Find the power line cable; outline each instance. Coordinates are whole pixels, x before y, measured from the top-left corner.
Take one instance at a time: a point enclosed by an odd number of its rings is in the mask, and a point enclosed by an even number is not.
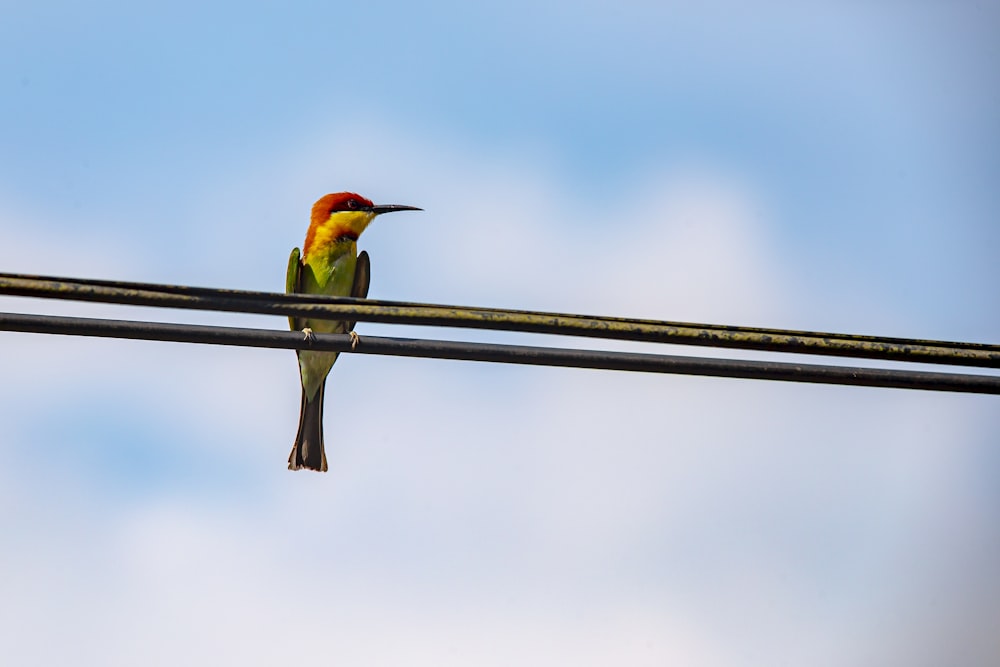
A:
[[[310,342],[300,332],[184,324],[143,322],[24,314],[0,313],[0,330],[39,333],[290,349],[303,349],[414,357],[691,375],[891,388],[898,388],[1000,395],[1000,376],[835,366],[619,352],[364,336],[359,338],[356,347],[348,334],[315,334]]]
[[[0,294],[185,309],[210,310],[328,319],[499,330],[752,350],[993,368],[1000,368],[1000,345],[857,335],[607,317],[516,310],[372,300],[180,286],[0,273]]]

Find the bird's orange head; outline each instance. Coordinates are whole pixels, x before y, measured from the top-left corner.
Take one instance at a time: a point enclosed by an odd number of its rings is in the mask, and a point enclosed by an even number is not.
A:
[[[416,207],[403,205],[376,205],[370,200],[353,192],[341,192],[324,195],[312,206],[311,219],[303,250],[303,255],[308,255],[312,249],[344,240],[356,241],[360,235],[377,216],[383,213],[406,210],[423,210]]]

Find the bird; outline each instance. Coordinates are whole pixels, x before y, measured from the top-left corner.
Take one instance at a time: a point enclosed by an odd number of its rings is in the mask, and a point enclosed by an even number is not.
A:
[[[324,195],[312,206],[310,223],[302,249],[294,248],[290,254],[286,276],[286,292],[334,296],[367,297],[370,280],[370,259],[366,250],[358,254],[357,243],[359,237],[377,216],[390,212],[423,210],[417,207],[404,205],[376,205],[370,200],[351,191]],[[325,472],[328,468],[323,436],[323,407],[326,379],[339,353],[304,350],[296,350],[302,390],[298,430],[288,461],[289,470],[307,469]],[[354,322],[289,317],[291,330],[303,332],[307,339],[318,333],[351,333],[355,343]]]

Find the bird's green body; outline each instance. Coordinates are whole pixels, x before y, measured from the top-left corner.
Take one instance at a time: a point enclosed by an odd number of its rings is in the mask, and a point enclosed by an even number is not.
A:
[[[314,254],[306,260],[300,259],[298,247],[290,255],[286,287],[288,292],[333,296],[358,296],[363,297],[367,295],[367,284],[359,285],[364,294],[355,294],[355,275],[358,259],[356,242],[346,239],[330,246],[330,252]],[[338,356],[338,352],[315,352],[301,349],[298,354],[302,382],[308,399],[314,398]],[[330,320],[302,320],[290,322],[294,330],[310,329],[313,333],[347,333],[345,322]]]

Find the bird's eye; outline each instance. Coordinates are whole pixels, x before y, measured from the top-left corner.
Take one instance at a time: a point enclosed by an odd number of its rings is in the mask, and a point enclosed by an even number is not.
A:
[[[353,199],[349,199],[347,202],[347,206],[348,208],[353,210],[358,208],[358,204],[357,200]]]

